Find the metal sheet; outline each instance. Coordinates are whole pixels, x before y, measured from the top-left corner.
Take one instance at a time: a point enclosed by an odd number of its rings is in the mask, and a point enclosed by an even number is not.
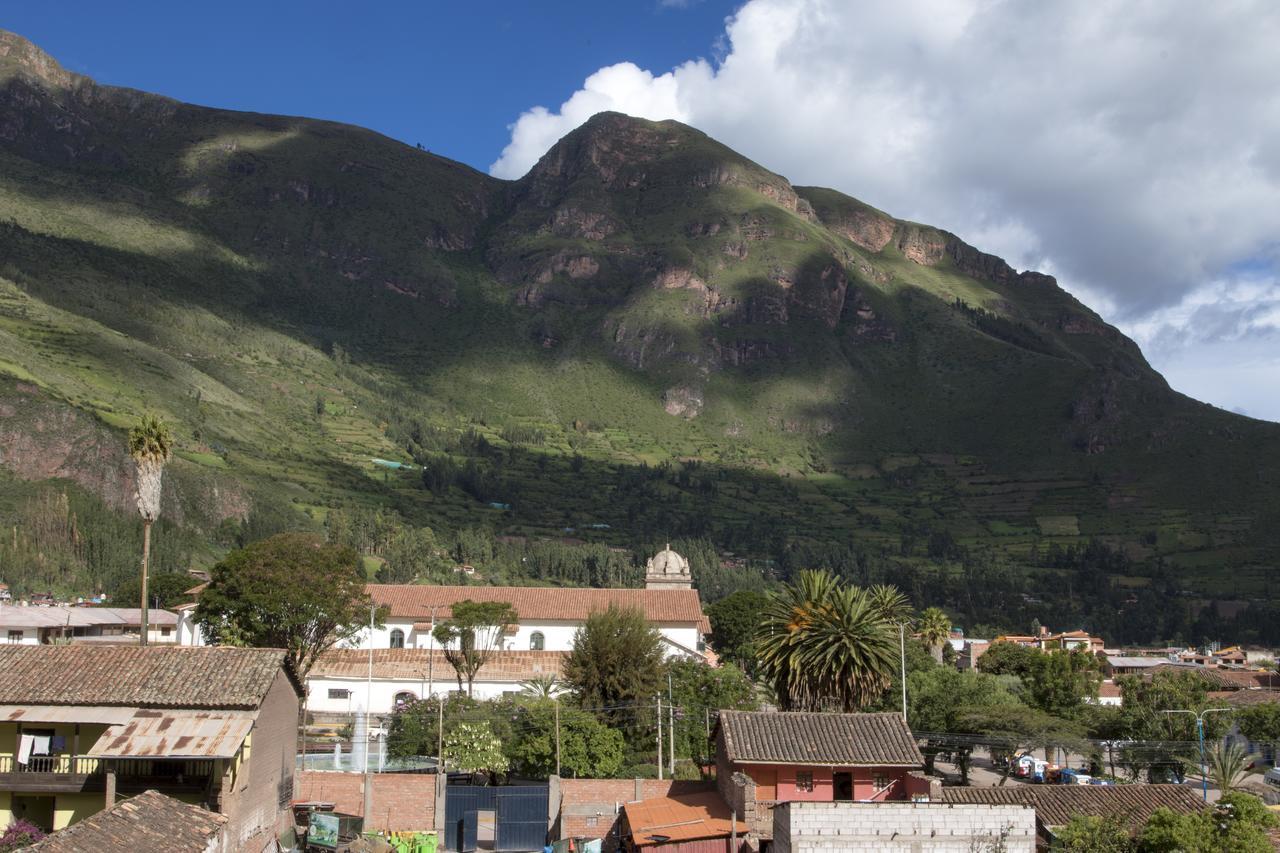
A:
[[[136,710],[128,722],[110,726],[87,754],[96,757],[229,758],[237,753],[254,723],[254,714],[220,711],[190,711]]]
[[[133,717],[136,709],[128,707],[95,706],[39,705],[0,705],[0,722],[45,723],[98,723],[113,724],[126,722]]]

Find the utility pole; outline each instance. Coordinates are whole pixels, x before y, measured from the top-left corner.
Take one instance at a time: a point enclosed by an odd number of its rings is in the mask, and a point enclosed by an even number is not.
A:
[[[555,732],[556,764],[556,776],[559,777],[561,773],[561,744],[560,721],[560,709],[558,697],[555,700]]]
[[[366,820],[372,820],[373,797],[372,784],[369,766],[369,749],[371,738],[371,728],[370,724],[372,700],[373,651],[376,608],[376,604],[371,603],[370,612],[368,662],[365,710],[365,723],[363,751],[364,757],[364,781],[363,814]]]
[[[1207,770],[1205,758],[1204,725],[1204,716],[1209,713],[1220,712],[1231,712],[1230,708],[1210,708],[1197,713],[1193,711],[1184,709],[1170,710],[1163,711],[1164,714],[1173,714],[1184,713],[1193,716],[1196,720],[1200,758],[1200,767],[1202,778],[1202,800],[1207,803]]]
[[[674,780],[675,768],[675,739],[674,724],[675,720],[674,713],[674,705],[671,674],[668,672],[668,705],[669,723],[668,727],[669,741],[669,757],[668,755],[670,777]]]
[[[438,708],[438,740],[437,763],[437,775],[441,774],[444,770],[443,749],[443,713],[444,697],[437,698]]]
[[[661,696],[659,693],[656,698],[657,704],[657,771],[659,780],[663,780],[663,748],[662,725],[662,709]]]
[[[428,649],[429,656],[428,677],[428,684],[427,697],[434,696],[434,683],[433,679],[434,657],[435,657],[433,645],[434,641],[434,631],[436,626],[435,617],[436,611],[439,605],[434,605],[430,608],[431,618],[431,629],[429,634]]]
[[[905,623],[899,623],[900,635],[900,651],[901,681],[902,717],[905,724],[908,718],[907,703],[907,681],[905,663]]]

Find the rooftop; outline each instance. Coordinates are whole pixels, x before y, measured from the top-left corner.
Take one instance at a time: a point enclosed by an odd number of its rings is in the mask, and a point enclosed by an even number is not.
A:
[[[729,760],[739,763],[779,763],[820,766],[921,766],[924,762],[913,735],[899,713],[840,714],[836,713],[722,711],[719,724],[723,732]]]
[[[0,608],[0,629],[16,628],[72,628],[98,626],[141,627],[141,612],[140,608],[83,607],[59,607],[5,606]],[[148,621],[151,626],[174,626],[178,623],[176,614],[167,610],[148,609]]]
[[[257,710],[285,662],[284,650],[219,647],[108,646],[90,645],[0,645],[0,705],[76,705]]]
[[[373,651],[373,678],[425,681],[429,672],[433,672],[435,679],[442,682],[453,682],[455,671],[439,650],[416,649],[378,649]],[[476,681],[501,681],[517,683],[542,675],[552,674],[559,676],[568,653],[551,651],[497,651],[477,674]],[[369,651],[357,649],[335,649],[323,653],[312,667],[308,677],[335,678],[367,678],[369,670]]]
[[[943,787],[942,801],[948,803],[1002,805],[1029,805],[1035,808],[1038,820],[1047,827],[1064,826],[1077,814],[1084,814],[1119,820],[1131,833],[1141,827],[1155,810],[1164,807],[1178,813],[1194,813],[1204,808],[1200,795],[1190,788],[1171,784],[1153,785],[1134,784],[1113,786],[1045,785],[1040,786],[1020,785],[1001,787]]]
[[[84,819],[25,849],[42,853],[139,853],[152,850],[163,850],[172,853],[204,853],[227,821],[227,817],[149,790]]]
[[[692,589],[625,589],[395,585],[369,584],[366,589],[375,603],[387,606],[392,619],[430,619],[434,605],[436,621],[451,618],[451,605],[464,600],[483,602],[508,602],[514,607],[521,621],[552,621],[581,622],[594,612],[604,611],[611,605],[639,608],[651,623],[694,623],[709,632],[709,624],[702,610],[697,591]]]
[[[734,828],[731,811],[717,792],[712,791],[626,803],[623,809],[635,846],[640,847],[676,842],[728,837]],[[743,821],[737,820],[737,831],[744,837],[749,826]]]

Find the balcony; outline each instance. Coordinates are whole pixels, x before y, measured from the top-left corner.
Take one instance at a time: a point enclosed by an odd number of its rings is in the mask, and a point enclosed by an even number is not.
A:
[[[26,765],[18,764],[14,755],[0,755],[0,790],[27,793],[91,792],[104,790],[108,768],[116,773],[116,789],[120,792],[139,792],[154,788],[166,793],[201,793],[209,789],[217,769],[215,759],[198,759],[103,758],[80,755],[32,755]]]

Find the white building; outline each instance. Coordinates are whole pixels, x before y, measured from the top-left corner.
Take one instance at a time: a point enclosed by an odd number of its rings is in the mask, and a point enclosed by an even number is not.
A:
[[[668,548],[649,561],[645,589],[389,585],[371,584],[366,588],[374,603],[385,608],[385,625],[370,632],[367,628],[351,643],[352,647],[383,649],[439,649],[431,630],[451,617],[453,605],[465,600],[509,603],[515,609],[518,621],[501,640],[502,651],[543,651],[566,652],[571,650],[575,634],[590,615],[613,606],[638,608],[660,634],[667,654],[705,660],[705,636],[711,631],[696,591],[692,589],[688,561]]]
[[[389,714],[401,703],[459,690],[456,672],[438,649],[372,649],[372,668],[370,664],[370,649],[335,649],[321,655],[307,676],[307,709],[309,713],[348,716],[365,709],[378,716]],[[505,693],[520,692],[522,683],[536,678],[559,677],[568,652],[530,651],[503,651],[497,653],[478,673],[472,684],[472,696],[479,700],[497,699]]]
[[[39,607],[7,604],[0,607],[0,644],[42,645],[60,641],[85,642],[136,642],[141,628],[141,610],[137,608],[87,607],[69,607],[65,606]],[[176,644],[178,618],[175,613],[159,609],[148,609],[148,642],[155,644]]]

